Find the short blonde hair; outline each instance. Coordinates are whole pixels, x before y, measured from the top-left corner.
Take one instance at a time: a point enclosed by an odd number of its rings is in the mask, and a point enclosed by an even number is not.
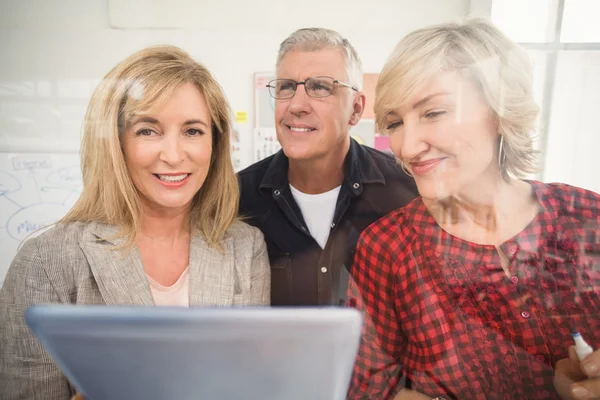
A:
[[[348,40],[335,31],[323,28],[303,28],[297,30],[291,34],[280,44],[276,64],[278,69],[282,59],[288,52],[296,50],[303,51],[317,51],[328,48],[339,49],[343,55],[349,84],[360,90],[362,89],[362,64],[357,52]]]
[[[209,172],[203,186],[193,198],[189,223],[191,232],[198,232],[204,235],[208,242],[217,246],[225,232],[235,220],[238,212],[239,190],[230,155],[231,111],[222,89],[208,70],[179,48],[172,46],[157,46],[138,51],[121,62],[106,75],[91,97],[85,117],[81,150],[81,165],[84,185],[82,194],[72,209],[59,223],[80,222],[96,222],[118,226],[120,230],[118,237],[126,239],[124,246],[131,248],[134,244],[140,229],[141,209],[139,196],[128,171],[122,149],[120,137],[129,127],[135,115],[161,106],[177,88],[186,83],[193,83],[204,96],[210,113],[212,124],[211,130],[213,150]]]
[[[395,109],[402,106],[427,82],[441,72],[460,71],[480,89],[487,103],[494,113],[498,124],[499,138],[503,138],[501,161],[503,178],[508,181],[512,178],[520,179],[536,170],[536,152],[533,147],[532,135],[535,131],[539,110],[533,95],[533,70],[528,56],[524,50],[488,21],[480,18],[472,18],[460,23],[448,23],[420,29],[409,34],[400,41],[388,59],[380,75],[376,88],[375,112],[377,125],[383,128],[386,115]]]

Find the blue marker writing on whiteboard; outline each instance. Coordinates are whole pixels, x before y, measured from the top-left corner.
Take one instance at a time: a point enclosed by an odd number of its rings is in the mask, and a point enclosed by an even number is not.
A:
[[[579,360],[582,360],[594,351],[592,347],[584,340],[579,332],[573,332],[572,336],[575,342],[575,349]]]

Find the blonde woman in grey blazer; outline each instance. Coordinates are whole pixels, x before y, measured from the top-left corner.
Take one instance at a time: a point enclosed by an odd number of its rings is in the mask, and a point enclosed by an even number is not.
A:
[[[270,273],[264,240],[259,230],[237,220],[238,188],[230,157],[230,110],[220,87],[207,70],[178,48],[164,46],[146,49],[132,55],[109,72],[92,96],[85,119],[81,153],[84,189],[76,205],[55,227],[24,243],[11,265],[0,293],[0,399],[19,399],[68,400],[75,391],[24,323],[24,312],[30,305],[45,303],[131,305],[225,306],[240,305],[269,305]]]

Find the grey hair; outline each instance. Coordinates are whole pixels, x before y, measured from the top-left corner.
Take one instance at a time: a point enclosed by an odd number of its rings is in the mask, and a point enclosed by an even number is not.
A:
[[[348,40],[335,31],[323,28],[304,28],[295,31],[284,40],[280,45],[276,65],[279,69],[280,62],[287,53],[294,50],[307,51],[316,51],[328,48],[335,48],[340,50],[343,54],[349,82],[347,82],[359,90],[362,90],[362,64],[357,52]]]

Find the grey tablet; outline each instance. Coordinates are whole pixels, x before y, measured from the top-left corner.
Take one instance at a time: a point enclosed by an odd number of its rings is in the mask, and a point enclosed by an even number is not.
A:
[[[28,325],[74,386],[90,400],[144,399],[261,400],[341,400],[345,398],[360,339],[362,317],[356,310],[336,308],[315,309],[255,308],[190,308],[37,305],[28,309],[25,316]]]

